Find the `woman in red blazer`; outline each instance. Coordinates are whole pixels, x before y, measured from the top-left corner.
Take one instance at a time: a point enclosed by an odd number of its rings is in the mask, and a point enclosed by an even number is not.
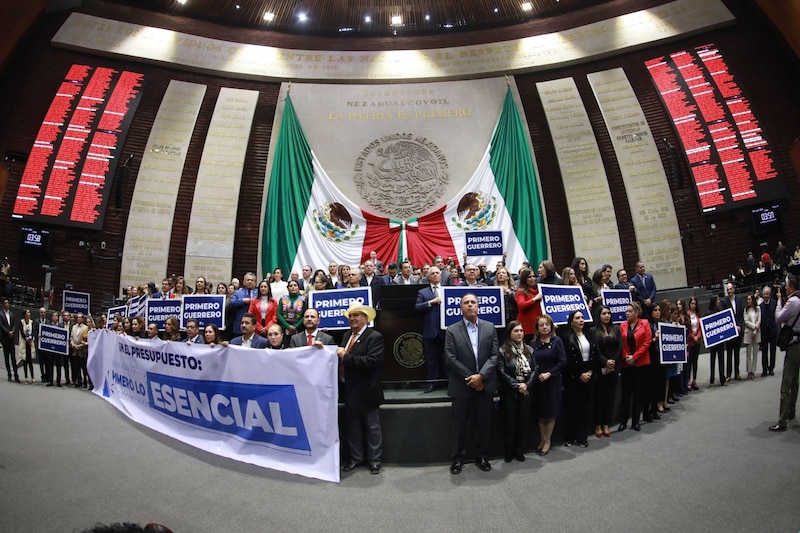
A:
[[[272,296],[270,284],[267,280],[263,280],[259,285],[258,292],[258,297],[253,299],[250,304],[249,312],[256,317],[256,333],[266,338],[267,328],[271,325],[277,323],[277,302]]]
[[[626,312],[626,322],[622,323],[620,328],[622,344],[621,369],[622,392],[621,409],[621,422],[617,431],[624,431],[627,427],[628,418],[631,417],[631,428],[636,431],[640,431],[640,418],[644,401],[645,387],[645,367],[650,364],[649,349],[652,340],[650,327],[648,321],[639,318],[641,308],[637,301],[628,305]]]

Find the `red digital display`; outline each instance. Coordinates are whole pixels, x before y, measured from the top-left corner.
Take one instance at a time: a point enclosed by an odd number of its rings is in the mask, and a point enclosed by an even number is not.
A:
[[[117,169],[125,134],[137,107],[143,86],[144,76],[138,73],[83,65],[73,65],[58,89],[41,125],[22,176],[12,217],[45,223],[101,229],[112,181]]]
[[[787,197],[786,188],[776,169],[771,150],[747,99],[715,45],[706,45],[690,50],[685,50],[650,60],[645,63],[674,124],[688,162],[703,212],[708,213],[756,203],[775,201]]]

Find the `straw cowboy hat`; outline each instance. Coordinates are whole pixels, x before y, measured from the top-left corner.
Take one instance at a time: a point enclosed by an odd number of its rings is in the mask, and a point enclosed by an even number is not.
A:
[[[352,300],[350,305],[348,309],[343,312],[343,315],[347,318],[349,318],[352,312],[362,313],[367,316],[368,321],[373,321],[376,316],[376,312],[374,308],[367,306],[362,304],[356,300]]]

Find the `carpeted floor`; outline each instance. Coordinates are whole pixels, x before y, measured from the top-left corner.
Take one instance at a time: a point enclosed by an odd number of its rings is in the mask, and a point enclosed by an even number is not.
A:
[[[707,389],[708,355],[702,354],[700,372],[703,388],[677,403],[662,420],[599,440],[591,436],[589,449],[555,447],[545,459],[529,454],[525,463],[492,460],[493,470],[487,474],[468,464],[460,476],[450,476],[447,464],[412,467],[386,464],[382,475],[372,477],[365,469],[343,475],[340,485],[311,480],[224,459],[189,447],[133,423],[100,398],[81,390],[0,382],[0,532],[75,532],[103,521],[163,522],[177,533],[202,532],[331,531],[659,531],[671,532],[714,531],[797,532],[800,528],[800,425],[793,421],[788,432],[773,435],[766,428],[777,421],[781,363],[774,376]]]

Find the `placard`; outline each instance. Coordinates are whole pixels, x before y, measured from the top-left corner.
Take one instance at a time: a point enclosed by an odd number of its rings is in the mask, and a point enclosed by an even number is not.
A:
[[[603,304],[610,308],[612,316],[612,322],[619,325],[627,320],[626,314],[627,308],[632,300],[630,291],[626,289],[603,289],[601,293]]]
[[[225,325],[226,307],[226,299],[225,295],[184,295],[182,299],[182,309],[180,315],[180,325],[181,329],[185,329],[186,321],[190,319],[197,320],[201,331],[207,324],[214,324],[220,329],[224,329]]]
[[[712,347],[738,337],[739,333],[737,327],[734,314],[732,309],[725,309],[725,310],[700,318],[700,322],[702,330],[704,343],[706,348]]]
[[[443,286],[441,287],[442,295],[442,300],[440,318],[440,328],[445,329],[463,319],[461,308],[461,299],[465,294],[472,293],[477,297],[479,306],[478,317],[493,324],[497,327],[505,327],[505,300],[502,287]]]
[[[318,291],[313,291],[308,295],[309,299],[308,308],[316,308],[319,314],[320,320],[318,328],[322,330],[336,330],[349,329],[349,321],[343,314],[349,307],[353,300],[357,301],[362,305],[372,307],[372,295],[370,287],[360,287],[358,288],[337,289]],[[367,326],[372,327],[374,322],[369,322]]]
[[[43,350],[65,356],[69,355],[69,332],[65,326],[50,325],[40,323],[39,340],[37,350],[41,351]]]
[[[465,232],[465,237],[466,253],[468,257],[502,256],[504,252],[502,231],[475,231],[471,232]]]
[[[165,300],[157,299],[146,299],[146,311],[145,316],[148,324],[155,323],[158,327],[158,329],[163,331],[165,328],[165,320],[171,316],[175,316],[179,321],[182,314],[182,299],[169,299]]]
[[[678,325],[658,322],[660,360],[661,364],[676,363],[686,363],[687,359],[686,344],[687,346],[686,333],[686,327],[682,325]]]
[[[91,311],[90,299],[91,297],[89,293],[68,290],[64,290],[62,294],[62,311],[69,311],[71,314],[82,313],[87,316]]]
[[[555,325],[563,325],[568,323],[569,314],[574,311],[582,311],[585,322],[591,323],[593,319],[581,287],[577,286],[558,285],[538,284],[539,291],[542,296],[541,304],[542,312],[549,315],[553,320]]]

